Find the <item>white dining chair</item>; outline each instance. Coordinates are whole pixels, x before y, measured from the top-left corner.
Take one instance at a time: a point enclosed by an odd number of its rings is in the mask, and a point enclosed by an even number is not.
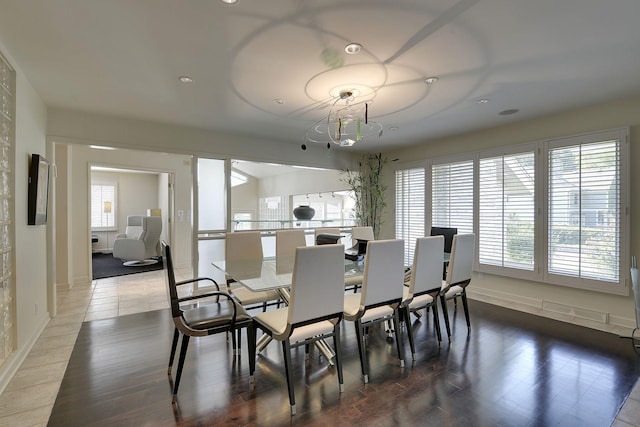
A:
[[[314,244],[316,244],[318,235],[321,234],[340,235],[340,229],[336,227],[325,227],[321,228],[316,228],[314,231]],[[340,244],[340,241],[336,242]]]
[[[306,246],[305,231],[302,229],[289,229],[285,230],[277,230],[275,234],[276,238],[276,257],[291,257],[295,256],[295,251],[297,247]]]
[[[352,245],[351,250],[355,252],[359,253],[358,242],[361,241],[367,242],[370,241],[375,240],[372,226],[362,226],[360,227],[352,227],[351,235]],[[345,279],[345,290],[353,290],[354,294],[359,289],[362,283],[362,276],[353,276]]]
[[[415,348],[413,332],[410,320],[410,313],[420,310],[430,308],[433,314],[434,325],[439,344],[442,340],[437,307],[437,298],[441,289],[442,281],[441,277],[444,258],[444,236],[435,236],[433,237],[423,237],[416,239],[414,257],[408,282],[404,288],[402,305],[403,318],[406,328],[412,353],[412,359],[415,360]]]
[[[373,324],[393,320],[397,349],[401,367],[404,367],[404,356],[402,340],[402,331],[399,325],[398,309],[402,301],[404,276],[404,243],[401,239],[369,241],[364,262],[364,273],[361,292],[356,294],[349,294],[344,297],[344,318],[349,321],[353,321],[355,325],[362,372],[364,382],[368,383],[368,361],[366,355],[364,336],[364,329]]]
[[[242,231],[240,232],[230,232],[225,234],[225,263],[241,260],[252,260],[261,261],[263,257],[262,240],[259,231]],[[239,303],[249,309],[254,308],[259,303],[265,311],[268,303],[276,303],[280,298],[278,292],[273,290],[256,292],[252,291],[237,283],[234,285],[234,280],[227,276],[227,289]]]
[[[333,336],[335,358],[340,392],[343,392],[343,381],[340,345],[340,322],[342,318],[344,290],[343,286],[344,276],[344,245],[337,244],[303,247],[297,247],[296,251],[289,303],[287,307],[261,313],[254,317],[257,327],[273,338],[282,342],[284,361],[292,416],[296,413],[291,354],[291,348],[303,345],[307,346],[315,342]]]
[[[467,326],[469,331],[471,327],[467,300],[466,289],[470,283],[472,278],[475,246],[475,234],[469,233],[467,234],[458,234],[454,235],[452,244],[451,255],[447,271],[446,281],[443,279],[440,294],[440,300],[448,336],[450,341],[451,333],[451,329],[448,314],[447,305],[447,301],[454,298],[461,297],[463,304]]]
[[[352,227],[351,236],[354,244],[359,240],[364,240],[368,241],[375,240],[373,229],[371,226],[361,226],[357,227]]]

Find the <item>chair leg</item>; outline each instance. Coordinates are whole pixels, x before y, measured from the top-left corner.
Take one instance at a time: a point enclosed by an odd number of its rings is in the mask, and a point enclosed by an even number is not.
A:
[[[356,320],[354,323],[356,330],[358,349],[360,357],[361,365],[361,369],[363,377],[364,383],[368,383],[368,371],[367,366],[366,353],[364,339],[364,332],[359,320]]]
[[[470,321],[469,312],[467,299],[466,294],[466,290],[463,290],[461,297],[463,304],[464,311],[467,325],[468,327],[469,332],[471,328]]]
[[[403,309],[404,317],[404,321],[406,328],[410,346],[412,354],[412,360],[416,361],[415,352],[415,346],[414,339],[411,327],[410,316],[410,310],[408,306],[404,306]]]
[[[446,302],[445,296],[443,294],[441,297],[440,295],[442,309],[446,328],[449,341],[451,341],[451,331]]]
[[[433,313],[434,324],[439,344],[440,345],[442,340],[440,323],[438,314],[437,305],[437,298],[434,298],[433,307],[432,311]]]
[[[231,336],[232,344],[232,354],[235,355],[237,346],[236,335],[233,330],[229,330],[228,329],[227,334]]]
[[[256,327],[255,322],[252,321],[247,328],[247,343],[249,360],[250,376],[249,380],[250,384],[254,384],[255,380],[254,377],[256,361]]]
[[[291,415],[295,415],[296,411],[293,379],[291,357],[291,350],[290,343],[288,339],[282,341],[284,359],[288,390],[291,410]]]
[[[242,328],[238,328],[237,331],[237,339],[236,344],[237,342],[237,346],[234,350],[234,356],[240,356],[241,354],[241,344]]]
[[[173,397],[173,402],[177,402],[177,393],[180,382],[185,358],[189,342],[190,337],[183,334],[178,366],[175,380],[174,384]]]
[[[174,362],[175,354],[179,337],[179,332],[177,328],[174,328],[174,333],[173,337],[171,350],[169,363],[168,368],[168,375],[171,375],[173,362]]]
[[[333,338],[334,342],[335,358],[335,363],[338,373],[339,386],[339,390],[341,393],[344,391],[343,378],[343,374],[341,362],[341,357],[340,334],[340,324],[336,323],[334,326],[334,331]]]
[[[396,339],[396,344],[399,358],[400,362],[400,367],[405,367],[404,360],[404,348],[402,330],[400,326],[399,317],[399,311],[397,308],[394,312],[393,322],[395,331]]]

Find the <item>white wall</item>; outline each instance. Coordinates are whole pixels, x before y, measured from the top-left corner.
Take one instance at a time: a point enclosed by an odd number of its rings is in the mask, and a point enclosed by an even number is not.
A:
[[[317,170],[301,169],[298,171],[286,174],[272,176],[272,177],[261,179],[259,191],[260,197],[277,196],[287,196],[311,193],[320,193],[343,190],[347,190],[348,186],[341,181],[342,172],[333,170]]]
[[[292,164],[342,170],[349,168],[353,169],[359,158],[353,151],[322,148],[322,144],[313,144],[304,151],[300,149],[299,145],[227,134],[210,130],[190,128],[160,123],[93,114],[54,108],[49,108],[47,131],[50,140],[69,143],[103,145],[160,152],[189,154],[220,159],[234,159],[283,164]]]
[[[232,219],[234,213],[250,211],[253,213],[253,219],[257,219],[259,214],[259,180],[251,176],[247,176],[247,182],[245,183],[231,188],[231,209]]]
[[[390,158],[400,158],[399,162],[393,166],[401,169],[403,161],[409,163],[421,159],[434,158],[495,147],[528,142],[626,126],[631,126],[631,164],[640,165],[640,150],[636,148],[640,137],[640,96],[540,118],[435,141],[426,142],[419,146],[384,153]],[[469,292],[479,298],[490,297],[503,299],[508,303],[519,303],[551,310],[571,309],[580,316],[605,315],[611,325],[635,327],[634,306],[631,296],[624,297],[540,283],[494,276],[485,274],[474,276]],[[639,255],[640,247],[640,186],[634,184],[640,181],[640,168],[631,168],[631,254]],[[394,188],[392,168],[387,168],[385,180],[389,187],[389,203],[381,236],[390,237],[394,236]]]
[[[31,226],[27,225],[27,202],[28,170],[30,156],[35,153],[47,156],[45,140],[47,119],[47,112],[44,103],[27,80],[16,62],[0,43],[0,48],[16,71],[16,107],[14,188],[13,188],[15,211],[15,252],[16,256],[15,271],[15,300],[16,352],[4,363],[0,366],[0,391],[2,390],[28,352],[49,319],[47,300],[48,287],[47,280],[47,228],[51,225]]]

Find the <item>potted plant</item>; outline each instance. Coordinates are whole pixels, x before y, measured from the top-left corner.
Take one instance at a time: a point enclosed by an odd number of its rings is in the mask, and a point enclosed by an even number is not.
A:
[[[356,220],[359,226],[372,226],[375,237],[377,240],[382,222],[382,215],[383,211],[386,206],[386,194],[387,186],[381,182],[382,170],[389,160],[381,153],[364,155],[358,163],[359,171],[354,171],[346,170],[345,175],[342,180],[354,194]]]

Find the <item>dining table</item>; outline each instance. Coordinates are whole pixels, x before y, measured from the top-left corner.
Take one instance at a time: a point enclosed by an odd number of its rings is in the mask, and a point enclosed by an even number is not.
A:
[[[254,292],[276,290],[286,305],[289,301],[295,256],[275,256],[256,259],[216,260],[212,262],[212,265],[239,284]],[[362,282],[364,270],[364,263],[363,259],[352,260],[345,257],[344,261],[345,281],[345,286],[349,287]],[[334,354],[330,347],[323,340],[316,341],[317,347],[332,365]],[[256,344],[256,352],[261,352],[272,339],[266,334],[260,337]],[[445,268],[449,261],[450,253],[444,253],[444,262]],[[407,268],[407,279],[410,270]],[[434,288],[434,292],[439,290]]]

